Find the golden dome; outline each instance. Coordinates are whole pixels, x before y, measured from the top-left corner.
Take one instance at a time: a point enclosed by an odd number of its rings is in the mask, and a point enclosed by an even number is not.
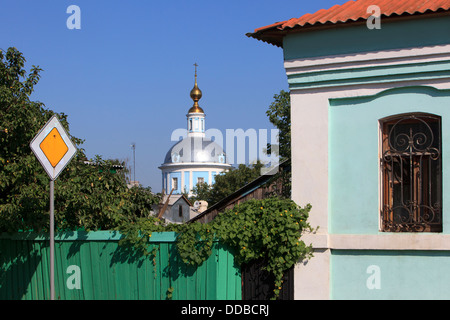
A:
[[[195,102],[200,100],[202,96],[202,93],[200,89],[198,87],[197,82],[195,79],[195,84],[193,89],[191,90],[190,95],[190,96],[194,101]]]
[[[188,113],[204,113],[203,109],[197,104],[199,103],[194,103],[194,106],[189,109]]]
[[[190,97],[193,99],[194,103],[193,107],[190,108],[188,113],[204,113],[203,109],[199,106],[198,101],[201,99],[202,95],[202,91],[198,88],[197,81],[197,64],[194,64],[195,68],[195,83],[194,87],[191,91],[190,93]]]

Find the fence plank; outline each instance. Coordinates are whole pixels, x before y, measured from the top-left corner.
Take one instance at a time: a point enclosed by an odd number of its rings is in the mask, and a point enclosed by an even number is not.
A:
[[[172,233],[153,233],[149,249],[159,248],[155,257],[144,258],[137,256],[125,248],[117,246],[121,236],[116,232],[100,231],[91,233],[75,232],[58,234],[55,239],[55,272],[56,298],[67,300],[122,299],[167,299],[167,291],[171,285],[174,289],[172,299],[240,299],[240,286],[240,270],[234,263],[234,257],[224,248],[215,241],[212,254],[200,267],[187,266],[183,263],[176,250],[176,235]],[[34,300],[49,299],[49,256],[48,237],[42,235],[18,234],[11,236],[1,234],[0,239],[0,299],[21,299]],[[80,288],[69,288],[67,282],[70,276],[73,281],[79,275]],[[68,273],[69,266],[77,266],[82,274]]]

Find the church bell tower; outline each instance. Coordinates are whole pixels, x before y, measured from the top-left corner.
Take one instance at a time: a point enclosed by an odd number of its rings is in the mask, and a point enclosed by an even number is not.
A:
[[[198,88],[197,79],[197,65],[195,62],[195,81],[194,88],[190,91],[190,96],[194,102],[193,106],[189,110],[187,116],[187,124],[188,136],[194,136],[205,137],[205,114],[203,110],[199,105],[198,101],[202,98],[202,91]]]

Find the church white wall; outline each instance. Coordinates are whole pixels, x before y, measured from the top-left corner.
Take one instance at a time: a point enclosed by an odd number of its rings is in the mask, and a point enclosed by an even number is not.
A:
[[[162,169],[163,180],[162,184],[166,194],[169,194],[173,186],[173,178],[178,178],[178,188],[172,194],[180,194],[187,191],[191,196],[191,192],[197,183],[198,178],[203,178],[205,182],[211,185],[215,182],[215,176],[221,172],[227,170],[231,166],[212,163],[211,164],[202,166],[198,164],[194,165],[190,164],[171,166]]]

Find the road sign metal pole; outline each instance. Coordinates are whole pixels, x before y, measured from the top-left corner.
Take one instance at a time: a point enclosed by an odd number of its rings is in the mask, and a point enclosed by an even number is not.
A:
[[[46,171],[50,178],[50,224],[49,228],[50,238],[50,299],[55,300],[55,250],[55,246],[54,231],[55,227],[54,206],[54,182],[65,167],[76,153],[76,147],[70,139],[67,133],[55,114],[54,114],[46,124],[33,139],[30,144],[31,149]]]
[[[55,262],[54,255],[54,180],[50,180],[50,290],[51,300],[55,300],[55,291],[54,270],[54,260]]]

